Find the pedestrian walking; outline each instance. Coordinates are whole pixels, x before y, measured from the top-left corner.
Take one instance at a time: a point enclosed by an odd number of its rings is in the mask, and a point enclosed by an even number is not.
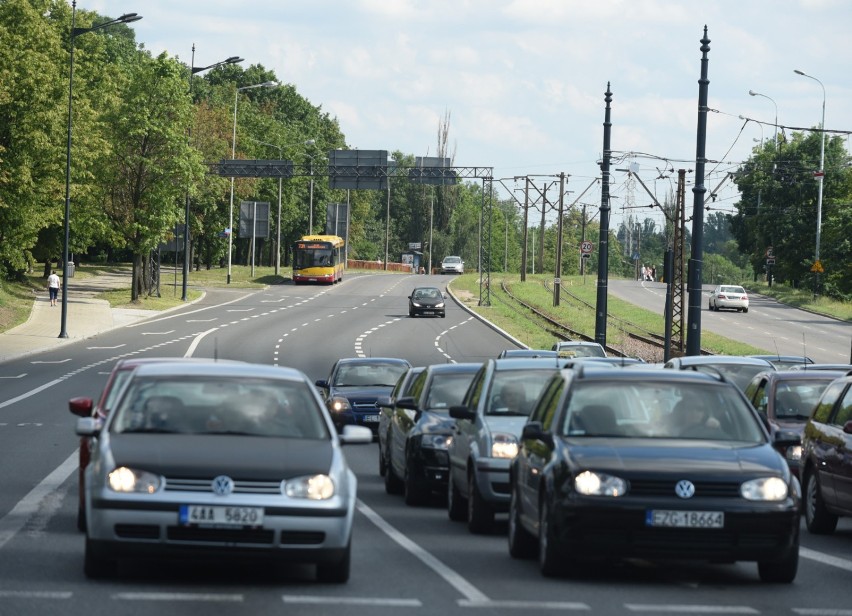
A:
[[[60,285],[60,279],[53,269],[47,279],[48,284],[48,288],[50,301],[50,306],[56,306],[57,299]]]

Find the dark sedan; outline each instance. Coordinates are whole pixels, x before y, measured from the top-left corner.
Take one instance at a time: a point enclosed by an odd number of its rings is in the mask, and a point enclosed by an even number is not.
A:
[[[805,498],[805,516],[807,529],[813,534],[832,534],[840,516],[852,516],[852,376],[847,376],[836,380],[826,388],[805,428],[802,447],[802,473]]]
[[[800,506],[799,485],[776,447],[799,443],[798,434],[778,432],[772,441],[762,421],[737,388],[718,377],[694,372],[659,370],[615,370],[582,366],[560,372],[550,380],[523,430],[519,450],[510,470],[509,552],[514,558],[537,554],[543,575],[579,571],[588,561],[636,558],[652,560],[695,560],[713,562],[756,561],[762,581],[788,583],[794,581],[798,566]]]
[[[386,491],[391,494],[404,492],[406,505],[425,505],[433,493],[446,494],[449,463],[447,450],[454,422],[449,415],[449,408],[460,403],[481,364],[475,363],[429,365],[416,377],[411,386],[409,395],[396,399],[390,418],[386,447],[387,465],[385,476]]]
[[[408,297],[409,301],[409,317],[424,316],[438,316],[442,318],[446,316],[446,312],[445,308],[446,298],[445,294],[437,287],[416,287]]]
[[[370,428],[377,438],[380,410],[376,404],[379,397],[390,395],[398,380],[412,365],[405,359],[386,357],[341,358],[335,362],[327,379],[315,380],[315,385],[319,388],[337,430],[341,431],[344,425],[362,425]]]

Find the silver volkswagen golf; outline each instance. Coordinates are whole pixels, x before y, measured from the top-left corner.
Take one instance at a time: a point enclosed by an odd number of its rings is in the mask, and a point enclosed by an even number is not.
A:
[[[84,569],[89,578],[113,574],[120,559],[143,557],[240,558],[315,563],[319,581],[346,583],[350,570],[351,539],[357,482],[341,451],[341,443],[372,443],[372,433],[367,427],[347,426],[339,436],[310,379],[296,369],[210,361],[142,365],[126,383],[114,410],[107,419],[79,418],[76,433],[96,439],[85,482],[86,535]]]

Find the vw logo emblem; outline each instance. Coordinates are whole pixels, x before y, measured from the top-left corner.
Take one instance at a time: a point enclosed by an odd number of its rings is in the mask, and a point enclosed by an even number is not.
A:
[[[234,488],[234,482],[229,476],[221,475],[213,479],[211,486],[213,493],[219,496],[226,496],[232,493]]]
[[[687,480],[681,480],[677,482],[675,488],[675,492],[677,496],[683,499],[687,499],[693,497],[695,493],[695,486],[691,481]]]

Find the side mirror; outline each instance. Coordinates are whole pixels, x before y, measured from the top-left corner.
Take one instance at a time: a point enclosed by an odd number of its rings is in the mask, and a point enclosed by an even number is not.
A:
[[[449,410],[449,414],[451,418],[458,419],[464,419],[472,421],[475,419],[476,415],[475,411],[466,407],[468,406],[459,405],[457,406],[451,406]]]
[[[328,389],[329,385],[327,380],[325,379],[320,379],[315,381],[315,386],[316,386],[323,389]]]
[[[774,434],[773,443],[776,447],[787,448],[801,445],[801,435],[796,432],[784,430],[779,430]],[[852,421],[849,421],[844,428],[848,427],[852,430]]]
[[[523,440],[534,440],[544,442],[549,448],[553,448],[554,443],[552,434],[543,430],[541,423],[537,421],[531,421],[524,425],[521,436]]]
[[[363,444],[372,443],[373,439],[373,435],[371,429],[364,426],[345,425],[339,436],[340,443],[345,445],[350,444]]]
[[[102,427],[102,419],[91,417],[80,417],[77,421],[75,432],[80,436],[93,437],[98,435]]]
[[[379,396],[376,401],[376,407],[391,409],[395,406],[390,396]]]
[[[396,405],[397,407],[409,410],[417,411],[418,409],[416,402],[414,398],[410,396],[406,396],[396,400]]]
[[[81,417],[91,417],[93,408],[93,402],[92,398],[84,397],[76,397],[69,400],[69,409],[72,414]]]

